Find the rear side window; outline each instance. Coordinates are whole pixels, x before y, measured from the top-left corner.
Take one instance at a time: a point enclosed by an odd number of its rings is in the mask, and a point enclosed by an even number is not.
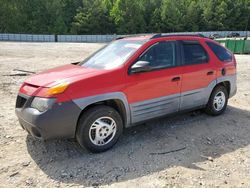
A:
[[[209,58],[208,57],[207,53],[204,48],[200,45],[198,41],[183,41],[182,44],[183,45],[184,65],[188,65],[201,64],[207,63]]]
[[[206,42],[209,47],[214,53],[217,57],[219,59],[224,62],[231,61],[232,61],[232,56],[231,52],[230,52],[226,49],[223,47],[212,42]]]

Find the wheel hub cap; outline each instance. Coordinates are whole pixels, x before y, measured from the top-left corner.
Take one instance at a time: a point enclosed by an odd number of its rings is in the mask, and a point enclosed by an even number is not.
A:
[[[116,122],[110,117],[102,117],[95,120],[95,121],[91,126],[89,132],[89,137],[92,143],[99,146],[107,144],[113,139],[116,133],[117,125],[116,127]]]
[[[214,107],[215,110],[218,111],[222,110],[225,104],[226,99],[225,94],[221,91],[219,92],[215,95],[213,103]]]

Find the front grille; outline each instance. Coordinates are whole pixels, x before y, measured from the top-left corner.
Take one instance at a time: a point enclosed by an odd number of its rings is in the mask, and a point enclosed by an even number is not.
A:
[[[19,95],[18,96],[16,102],[16,108],[22,108],[26,102],[27,100],[27,99]]]

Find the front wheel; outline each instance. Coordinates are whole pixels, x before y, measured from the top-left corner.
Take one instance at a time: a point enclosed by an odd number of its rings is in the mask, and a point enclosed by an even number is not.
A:
[[[100,105],[87,110],[80,118],[76,134],[76,138],[79,144],[87,149],[92,152],[102,152],[107,150],[111,148],[117,141],[122,132],[123,128],[123,123],[122,119],[120,115],[116,110],[108,106]]]
[[[217,86],[212,92],[212,93],[208,102],[207,106],[205,110],[209,115],[213,115],[214,116],[222,114],[225,110],[227,106],[228,100],[228,93],[225,87],[223,86]]]

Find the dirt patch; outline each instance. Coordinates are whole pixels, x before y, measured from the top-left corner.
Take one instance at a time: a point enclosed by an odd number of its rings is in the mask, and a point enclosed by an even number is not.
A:
[[[82,149],[72,140],[61,140],[42,142],[32,139],[20,126],[14,112],[16,96],[21,83],[30,75],[23,72],[12,71],[15,69],[20,69],[37,72],[46,69],[82,60],[104,44],[36,43],[21,43],[1,42],[0,47],[0,149],[0,187],[72,187],[95,186],[132,187],[223,187],[250,187],[250,73],[250,55],[236,56],[238,63],[238,94],[230,99],[228,108],[223,116],[211,117],[201,112],[184,114],[169,118],[160,119],[148,122],[145,124],[128,129],[114,148],[104,153],[98,154],[91,154]],[[23,75],[13,75],[18,73]]]

